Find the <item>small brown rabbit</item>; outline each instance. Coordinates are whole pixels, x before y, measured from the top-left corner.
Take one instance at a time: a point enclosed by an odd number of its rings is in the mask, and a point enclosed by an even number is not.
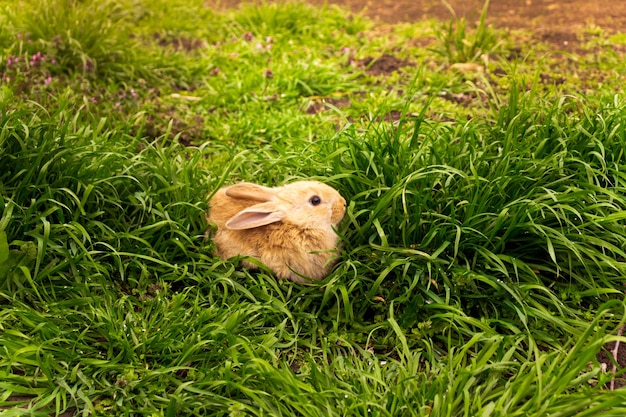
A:
[[[279,277],[302,283],[308,279],[321,280],[327,275],[336,257],[338,237],[334,229],[344,216],[346,201],[336,190],[325,184],[315,181],[299,181],[280,187],[270,188],[250,183],[241,183],[219,189],[211,199],[207,222],[216,224],[217,230],[213,237],[220,258],[227,259],[237,255],[244,255],[257,259],[272,270]],[[250,268],[257,268],[254,263],[244,261],[244,265]]]

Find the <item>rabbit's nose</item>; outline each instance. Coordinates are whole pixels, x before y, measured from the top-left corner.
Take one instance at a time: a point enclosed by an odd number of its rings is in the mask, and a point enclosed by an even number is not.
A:
[[[333,224],[336,224],[340,222],[343,218],[345,214],[346,208],[346,201],[343,197],[339,197],[341,198],[333,205],[332,209],[331,220]]]

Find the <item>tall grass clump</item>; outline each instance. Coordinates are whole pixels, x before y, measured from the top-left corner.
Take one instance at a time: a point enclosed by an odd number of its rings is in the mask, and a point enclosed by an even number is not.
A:
[[[625,134],[623,102],[617,98],[598,110],[566,99],[544,106],[516,103],[515,117],[507,120],[504,108],[495,124],[474,120],[453,125],[431,124],[421,116],[411,118],[406,115],[397,128],[373,128],[364,138],[349,127],[332,140],[334,171],[346,173],[340,182],[351,199],[350,225],[353,235],[347,242],[350,261],[369,265],[380,262],[379,272],[358,274],[356,279],[365,281],[369,298],[393,299],[401,321],[406,326],[422,329],[436,305],[447,310],[450,302],[498,327],[522,320],[511,331],[540,326],[532,331],[550,343],[558,343],[558,338],[543,332],[548,320],[556,332],[574,331],[561,320],[575,319],[584,313],[590,303],[621,296],[626,265],[623,218],[626,211],[625,186],[623,175]],[[582,108],[578,117],[571,117],[572,106]],[[557,315],[551,318],[544,306],[552,306],[550,312]]]
[[[186,164],[180,165],[184,156],[169,154],[167,150],[150,147],[136,152],[128,144],[129,137],[103,130],[104,120],[92,126],[76,123],[82,116],[65,113],[53,116],[52,120],[59,118],[65,121],[60,127],[24,113],[4,113],[0,145],[3,170],[0,182],[4,198],[2,224],[10,244],[16,248],[28,242],[38,250],[33,267],[29,272],[38,281],[77,283],[96,277],[121,280],[137,279],[148,271],[127,257],[139,256],[146,262],[166,266],[191,257],[187,250],[190,240],[202,234],[200,227],[204,191],[200,187],[193,189],[187,184],[198,184],[197,173]],[[14,270],[3,286],[14,290],[27,284],[19,270]],[[166,196],[165,199],[154,200],[155,196]],[[148,235],[154,236],[151,244]]]
[[[1,83],[6,84],[5,90],[21,98],[33,98],[47,108],[55,108],[59,104],[54,98],[59,95],[72,98],[77,109],[86,102],[106,106],[109,113],[122,105],[126,97],[146,99],[146,89],[153,92],[175,79],[188,77],[189,71],[180,71],[184,66],[165,56],[159,51],[149,47],[150,39],[144,32],[135,30],[136,25],[141,22],[139,5],[112,0],[101,2],[85,2],[74,0],[37,0],[33,2],[18,1],[0,10],[1,19],[7,22],[0,62]]]
[[[344,33],[348,35],[354,35],[363,30],[366,26],[365,22],[359,17],[351,17],[346,20],[346,14],[338,9],[334,9],[327,5],[320,8],[309,6],[301,2],[286,2],[281,4],[276,3],[272,4],[268,3],[260,7],[252,4],[245,4],[241,7],[241,11],[233,18],[238,26],[253,33],[263,33],[269,35],[278,35],[292,39],[307,38],[320,38],[332,34],[339,37]]]
[[[494,53],[499,52],[502,46],[495,32],[491,26],[487,25],[487,12],[489,5],[489,0],[484,3],[478,24],[474,30],[468,30],[468,25],[465,18],[451,19],[445,27],[441,30],[435,30],[441,46],[434,50],[447,59],[449,64],[462,63],[479,62],[482,58]]]
[[[129,21],[126,10],[119,2],[111,1],[88,3],[72,0],[38,0],[33,4],[13,9],[10,21],[22,38],[14,45],[13,53],[17,55],[22,52],[34,53],[41,50],[55,59],[58,72],[71,74],[76,73],[98,76],[114,76],[128,71],[138,57],[134,55],[134,42],[128,37],[128,25]]]

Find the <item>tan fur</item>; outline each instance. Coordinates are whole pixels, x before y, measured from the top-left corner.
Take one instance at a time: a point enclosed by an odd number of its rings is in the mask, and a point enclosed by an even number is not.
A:
[[[342,219],[345,213],[345,199],[332,187],[316,181],[299,181],[280,187],[270,188],[248,183],[242,183],[220,189],[212,197],[207,221],[216,225],[217,229],[213,236],[220,258],[226,259],[239,255],[245,255],[256,259],[271,269],[277,277],[298,282],[306,282],[308,278],[316,280],[323,279],[328,273],[336,258],[338,237],[333,229]],[[316,206],[310,203],[313,196],[319,196],[322,202]],[[251,268],[257,268],[253,263],[244,261],[244,265]]]

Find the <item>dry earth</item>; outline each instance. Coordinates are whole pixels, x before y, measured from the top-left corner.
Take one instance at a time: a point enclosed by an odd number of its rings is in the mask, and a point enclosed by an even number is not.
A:
[[[491,0],[488,10],[488,23],[500,28],[521,29],[531,29],[536,38],[552,43],[562,49],[575,48],[579,40],[577,36],[581,29],[591,25],[600,27],[608,32],[626,32],[626,1],[620,0],[592,1],[588,0]],[[482,0],[409,0],[307,0],[311,4],[335,4],[356,12],[360,12],[382,23],[412,22],[427,19],[449,20],[454,17],[463,17],[470,21],[477,21],[484,3]],[[212,6],[227,8],[236,7],[242,0],[207,0]],[[262,0],[252,0],[251,3],[260,3]]]

